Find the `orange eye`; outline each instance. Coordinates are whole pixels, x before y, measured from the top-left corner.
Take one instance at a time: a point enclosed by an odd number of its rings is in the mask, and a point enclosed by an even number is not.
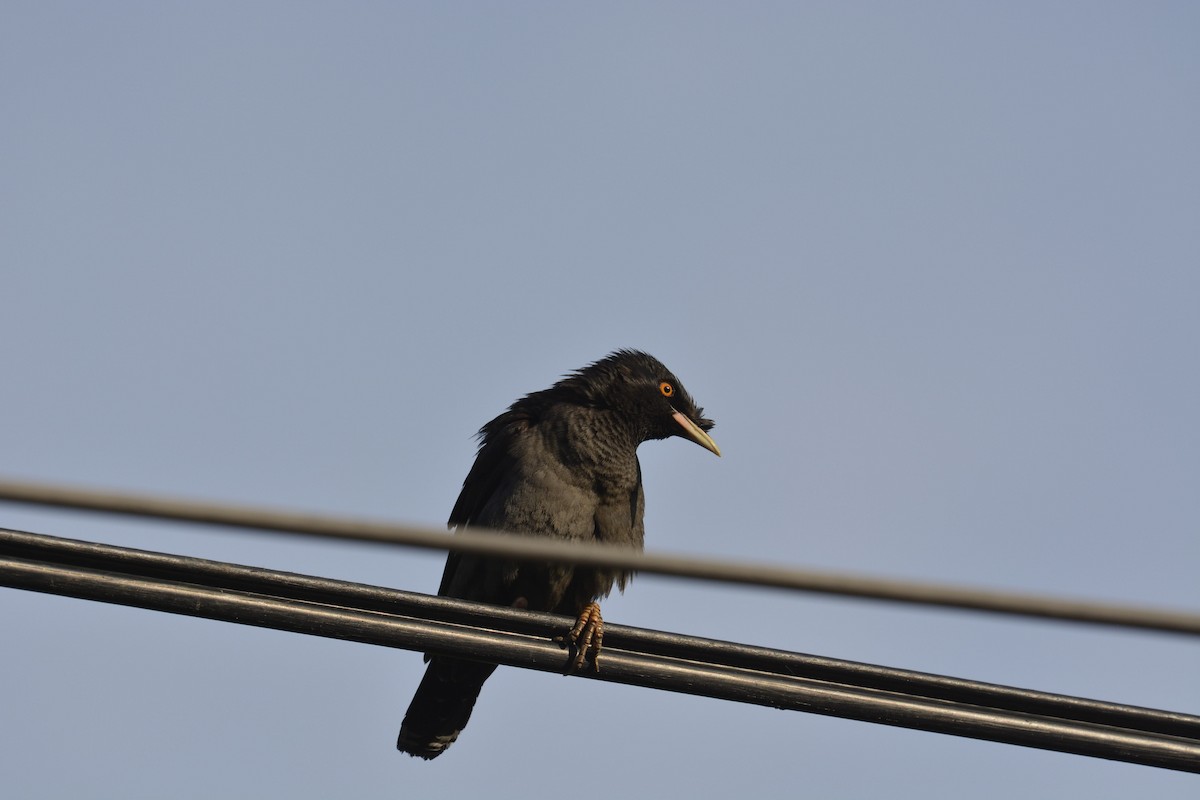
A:
[[[661,382],[659,387],[661,392],[663,396],[667,397],[671,397],[674,393],[674,388],[671,383],[664,381]]]

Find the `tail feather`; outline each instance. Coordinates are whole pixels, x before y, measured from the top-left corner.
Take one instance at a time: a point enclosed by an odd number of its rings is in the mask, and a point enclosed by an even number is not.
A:
[[[405,715],[396,745],[400,751],[426,759],[435,758],[453,743],[467,723],[483,684],[498,665],[434,657],[430,662]]]

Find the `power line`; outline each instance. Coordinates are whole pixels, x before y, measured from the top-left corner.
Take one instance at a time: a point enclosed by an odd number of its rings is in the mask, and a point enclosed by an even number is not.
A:
[[[579,676],[623,683],[1172,769],[1200,773],[1200,717],[1102,702],[730,643],[613,625],[606,628],[603,668],[598,675],[586,670]],[[573,622],[566,618],[282,572],[0,529],[0,585],[365,643],[489,661],[551,672],[561,672],[567,663],[564,651],[550,640]]]
[[[177,521],[460,552],[533,561],[568,563],[730,583],[980,611],[1196,635],[1200,635],[1200,613],[1080,600],[1050,596],[910,581],[667,554],[645,553],[595,544],[556,541],[473,529],[452,534],[429,528],[241,506],[180,500],[139,494],[107,492],[0,479],[0,500],[36,505],[167,519]]]

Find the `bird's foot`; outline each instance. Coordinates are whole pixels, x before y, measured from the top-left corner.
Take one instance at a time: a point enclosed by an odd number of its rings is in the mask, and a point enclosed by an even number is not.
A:
[[[592,654],[593,671],[599,672],[599,655],[602,648],[603,634],[603,623],[599,604],[593,602],[584,607],[572,629],[564,636],[555,637],[555,641],[565,645],[569,644],[575,647],[575,653],[570,663],[570,670],[578,671],[584,666],[589,650]]]

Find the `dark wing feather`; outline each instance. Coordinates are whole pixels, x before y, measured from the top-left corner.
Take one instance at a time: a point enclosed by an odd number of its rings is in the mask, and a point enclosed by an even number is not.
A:
[[[448,526],[460,530],[473,524],[479,517],[505,478],[514,469],[513,440],[528,429],[533,420],[531,409],[519,402],[480,429],[481,443],[474,463],[468,474],[448,520]],[[445,595],[462,561],[460,553],[449,553],[437,594]],[[478,559],[471,559],[472,563],[479,564]]]

